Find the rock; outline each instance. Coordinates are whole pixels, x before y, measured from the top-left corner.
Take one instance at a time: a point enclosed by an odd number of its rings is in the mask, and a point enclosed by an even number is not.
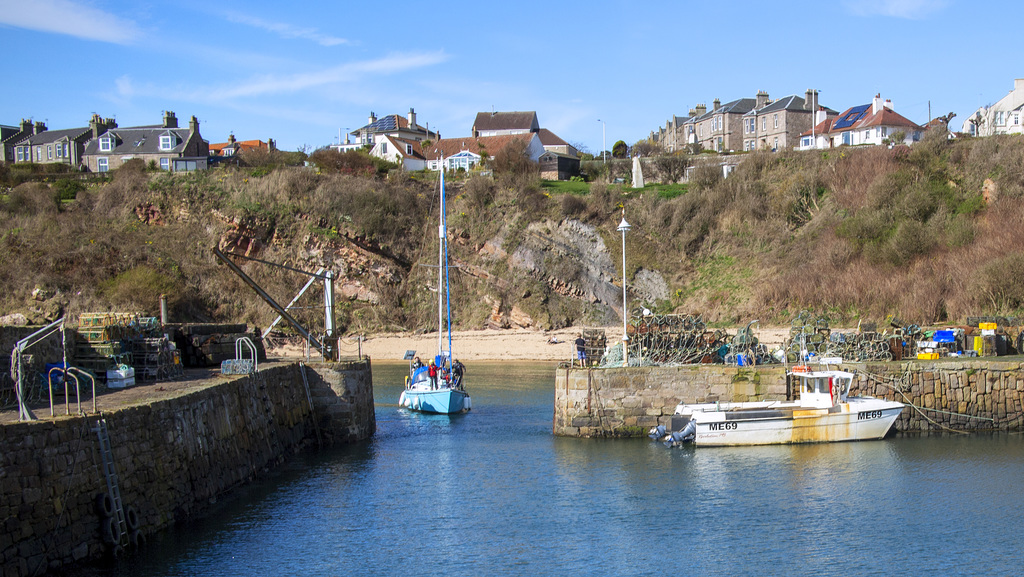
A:
[[[28,319],[24,314],[18,313],[14,313],[12,314],[0,317],[0,325],[5,326],[24,326],[28,325]]]

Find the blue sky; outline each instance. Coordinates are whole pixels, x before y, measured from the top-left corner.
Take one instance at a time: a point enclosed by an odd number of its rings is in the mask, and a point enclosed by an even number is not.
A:
[[[596,152],[602,148],[602,119],[608,148],[619,138],[631,144],[697,104],[751,97],[765,89],[772,99],[818,88],[821,104],[837,110],[868,102],[877,93],[892,100],[896,111],[921,124],[932,117],[955,111],[954,128],[978,107],[1004,97],[1024,71],[1005,64],[1020,60],[1018,3],[1005,0],[825,0],[701,2],[686,1],[498,2],[441,3],[407,2],[216,2],[131,0],[0,0],[0,42],[4,87],[0,92],[0,123],[15,126],[22,117],[45,121],[51,129],[85,126],[93,113],[115,118],[120,126],[157,124],[163,110],[174,110],[182,126],[192,114],[200,119],[202,136],[212,143],[225,141],[230,132],[241,140],[274,138],[282,149],[315,148],[337,142],[339,131],[364,126],[371,110],[379,116],[416,109],[417,120],[446,137],[467,136],[477,111],[534,110],[544,128]]]

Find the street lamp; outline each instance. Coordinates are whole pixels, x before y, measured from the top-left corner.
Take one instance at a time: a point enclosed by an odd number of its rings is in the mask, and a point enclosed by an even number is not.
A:
[[[623,298],[623,366],[628,366],[628,345],[627,320],[628,318],[626,294],[626,268],[625,245],[625,233],[632,228],[624,217],[624,207],[622,213],[622,220],[617,228],[622,234],[622,276]]]
[[[597,121],[602,123],[602,160],[606,165],[606,149],[607,151],[605,134],[606,132],[605,128],[605,123],[602,119],[597,119]]]

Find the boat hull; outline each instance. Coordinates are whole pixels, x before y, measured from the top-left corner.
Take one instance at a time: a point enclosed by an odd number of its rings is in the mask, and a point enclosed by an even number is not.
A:
[[[429,390],[420,390],[408,389],[403,392],[399,400],[399,405],[412,410],[426,413],[443,414],[455,414],[465,412],[471,409],[471,401],[468,393],[462,390],[447,388]]]
[[[850,441],[878,439],[885,437],[904,408],[901,403],[871,398],[851,398],[849,402],[830,408],[787,407],[783,405],[747,407],[735,406],[728,410],[707,410],[690,408],[687,420],[684,409],[683,421],[692,420],[696,426],[692,442],[699,446],[738,446]]]

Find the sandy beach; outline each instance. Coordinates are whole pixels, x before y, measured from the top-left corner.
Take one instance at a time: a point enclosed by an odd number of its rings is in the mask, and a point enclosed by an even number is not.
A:
[[[456,358],[464,361],[495,360],[524,360],[553,361],[570,360],[574,348],[572,343],[582,329],[576,327],[549,331],[523,329],[515,330],[474,330],[453,332],[452,339]],[[416,335],[405,333],[391,333],[368,336],[360,343],[350,338],[342,339],[342,355],[356,355],[360,346],[362,354],[381,360],[401,360],[407,350],[412,350],[425,359],[437,350],[437,334]],[[755,334],[760,341],[770,346],[778,346],[790,332],[787,328],[755,328]],[[619,339],[623,328],[619,327],[603,327],[610,341]],[[735,334],[737,329],[726,329],[731,334]]]

